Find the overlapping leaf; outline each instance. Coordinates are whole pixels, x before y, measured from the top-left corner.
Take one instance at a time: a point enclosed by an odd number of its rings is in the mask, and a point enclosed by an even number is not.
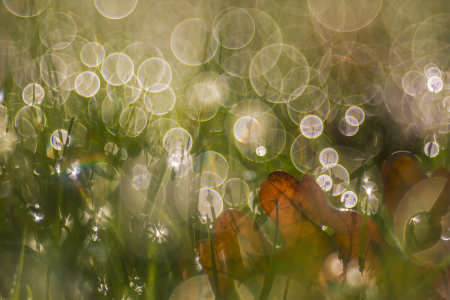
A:
[[[329,238],[332,247],[339,251],[339,255],[345,265],[355,259],[359,259],[361,271],[376,265],[379,263],[377,258],[384,249],[385,244],[377,225],[369,219],[365,219],[362,215],[354,211],[345,211],[339,210],[332,206],[322,189],[310,175],[305,174],[300,182],[287,172],[277,171],[270,174],[267,180],[261,185],[260,196],[260,202],[265,211],[274,220],[276,216],[275,203],[278,202],[279,216],[279,229],[291,247],[297,244],[308,244],[310,238],[317,239],[318,233],[322,226],[328,226],[333,228],[334,232]]]
[[[234,280],[241,281],[257,273],[263,273],[268,271],[268,266],[265,259],[270,251],[270,244],[253,219],[239,210],[230,209],[224,211],[217,219],[214,228],[214,235],[212,239],[213,251],[215,259],[216,270],[219,283],[220,295],[225,296],[229,294],[233,288]],[[211,250],[207,239],[197,242],[196,248],[200,254],[200,261],[204,271],[208,276],[214,290],[216,290],[214,277],[214,273],[211,255]]]

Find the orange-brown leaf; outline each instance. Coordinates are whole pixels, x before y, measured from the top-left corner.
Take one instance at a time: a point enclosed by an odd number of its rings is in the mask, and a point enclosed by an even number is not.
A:
[[[234,280],[243,280],[254,274],[267,272],[268,266],[265,259],[267,254],[270,253],[270,244],[257,225],[249,216],[238,210],[228,209],[223,212],[217,219],[214,227],[213,246],[220,291],[221,297],[226,297],[233,288]],[[208,240],[198,241],[196,246],[200,256],[201,263],[203,266],[203,272],[207,274],[214,291],[216,289],[214,282],[214,273],[212,265],[211,253]]]
[[[426,179],[426,176],[419,167],[418,160],[414,155],[406,152],[399,152],[390,156],[383,165],[381,174],[383,187],[383,202],[391,216],[393,216],[398,205],[403,196],[412,186],[425,179]]]
[[[305,174],[300,182],[287,172],[277,171],[271,173],[266,181],[261,185],[260,194],[260,203],[264,210],[272,219],[276,220],[276,201],[278,201],[279,230],[283,235],[288,245],[300,244],[306,244],[316,239],[322,225],[329,226],[334,229],[334,233],[330,238],[331,243],[339,252],[340,257],[347,265],[351,260],[359,258],[361,243],[363,248],[362,256],[360,260],[360,269],[364,271],[364,267],[369,267],[374,263],[378,263],[377,254],[386,245],[376,224],[369,219],[364,220],[363,216],[354,211],[345,211],[339,210],[332,206],[322,189],[310,175]],[[364,240],[360,239],[364,225],[365,231]],[[315,251],[322,250],[316,247]]]

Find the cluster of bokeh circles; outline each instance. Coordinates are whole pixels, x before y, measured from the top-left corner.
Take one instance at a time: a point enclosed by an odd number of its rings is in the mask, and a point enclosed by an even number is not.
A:
[[[16,199],[19,192],[29,206],[33,220],[38,223],[45,219],[44,205],[36,197],[47,183],[47,175],[66,176],[85,190],[89,209],[77,217],[84,224],[93,219],[92,241],[101,241],[101,229],[107,227],[109,218],[117,213],[109,202],[109,196],[117,191],[131,221],[125,230],[135,238],[126,245],[135,253],[139,252],[139,239],[144,233],[152,242],[163,243],[169,238],[183,238],[178,226],[183,221],[196,231],[205,231],[224,209],[237,208],[259,216],[258,187],[271,170],[284,169],[294,174],[311,173],[336,207],[357,210],[373,216],[382,208],[380,175],[377,167],[365,168],[382,151],[384,139],[393,144],[389,149],[412,149],[420,155],[436,158],[445,145],[450,128],[450,8],[445,0],[435,0],[433,5],[425,5],[419,0],[330,0],[158,1],[82,0],[73,2],[44,0],[3,0],[0,42],[0,199]],[[364,168],[362,181],[351,174]],[[175,291],[174,295],[185,297],[186,293]]]

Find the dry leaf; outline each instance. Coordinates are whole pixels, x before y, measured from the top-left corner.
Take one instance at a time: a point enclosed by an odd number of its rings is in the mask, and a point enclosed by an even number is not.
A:
[[[378,227],[372,220],[366,219],[356,211],[345,211],[337,209],[331,205],[325,193],[310,175],[304,174],[300,182],[287,172],[277,171],[271,173],[266,181],[261,185],[260,194],[261,205],[265,211],[272,219],[276,220],[276,201],[278,201],[279,228],[288,246],[309,247],[312,254],[323,259],[321,247],[325,247],[322,238],[318,238],[322,225],[334,228],[334,234],[328,237],[332,246],[339,251],[339,256],[346,265],[352,260],[359,259],[360,271],[375,266],[379,267],[378,257],[386,246]],[[313,240],[313,246],[300,245],[309,243]]]
[[[404,195],[412,186],[426,178],[426,176],[419,167],[417,158],[412,154],[405,152],[398,152],[390,156],[383,165],[381,173],[383,188],[383,201],[390,215],[393,216],[398,204]]]
[[[234,280],[241,281],[254,275],[260,273],[264,273],[268,271],[268,266],[266,259],[270,253],[271,245],[252,218],[238,210],[233,209],[229,209],[222,212],[218,217],[214,226],[214,235],[212,239],[213,246],[220,291],[220,295],[225,298],[231,292],[234,287]],[[216,291],[212,264],[211,253],[208,240],[198,241],[196,246],[200,256],[200,261],[203,267],[203,272],[207,274],[214,291]]]

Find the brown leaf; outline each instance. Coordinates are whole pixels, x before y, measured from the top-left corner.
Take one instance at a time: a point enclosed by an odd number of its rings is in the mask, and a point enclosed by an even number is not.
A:
[[[333,252],[333,248],[329,236],[321,229],[320,224],[316,224],[303,213],[302,209],[310,210],[314,207],[300,206],[300,202],[296,205],[297,201],[291,199],[312,199],[315,192],[313,189],[305,189],[300,191],[298,188],[299,182],[292,176],[286,172],[278,171],[270,174],[267,180],[262,183],[259,195],[261,205],[265,212],[277,223],[276,206],[278,200],[278,229],[283,236],[285,243],[284,248],[280,254],[280,259],[285,262],[289,274],[307,286],[317,282],[319,273],[325,259],[329,254]]]
[[[426,178],[426,176],[419,167],[418,160],[414,155],[406,152],[398,152],[390,156],[383,165],[381,173],[383,188],[383,201],[390,215],[393,216],[398,205],[403,196],[412,186]]]
[[[212,239],[220,292],[221,297],[225,298],[232,291],[234,283],[233,280],[241,281],[249,277],[259,273],[264,273],[268,271],[268,266],[265,258],[270,254],[271,245],[252,218],[238,210],[233,209],[229,209],[222,212],[217,219],[214,228],[214,235]],[[198,241],[196,246],[200,256],[200,260],[203,267],[203,272],[207,274],[214,291],[216,290],[210,249],[208,240]]]
[[[300,182],[287,172],[277,171],[271,173],[266,181],[261,185],[260,194],[260,203],[264,210],[272,219],[276,220],[276,200],[278,203],[279,229],[286,241],[287,246],[293,246],[306,247],[302,244],[309,244],[311,240],[315,245],[309,247],[313,255],[320,257],[324,254],[319,247],[325,247],[323,238],[318,238],[322,225],[329,226],[334,229],[334,234],[329,237],[332,246],[338,250],[340,257],[346,265],[352,260],[360,258],[360,271],[375,264],[379,267],[379,261],[377,256],[385,246],[385,242],[376,224],[369,219],[365,218],[355,211],[345,211],[339,210],[332,206],[322,189],[310,175],[304,174]],[[362,246],[362,258],[358,257]],[[360,239],[364,229],[364,240]],[[325,236],[322,231],[321,236]]]

